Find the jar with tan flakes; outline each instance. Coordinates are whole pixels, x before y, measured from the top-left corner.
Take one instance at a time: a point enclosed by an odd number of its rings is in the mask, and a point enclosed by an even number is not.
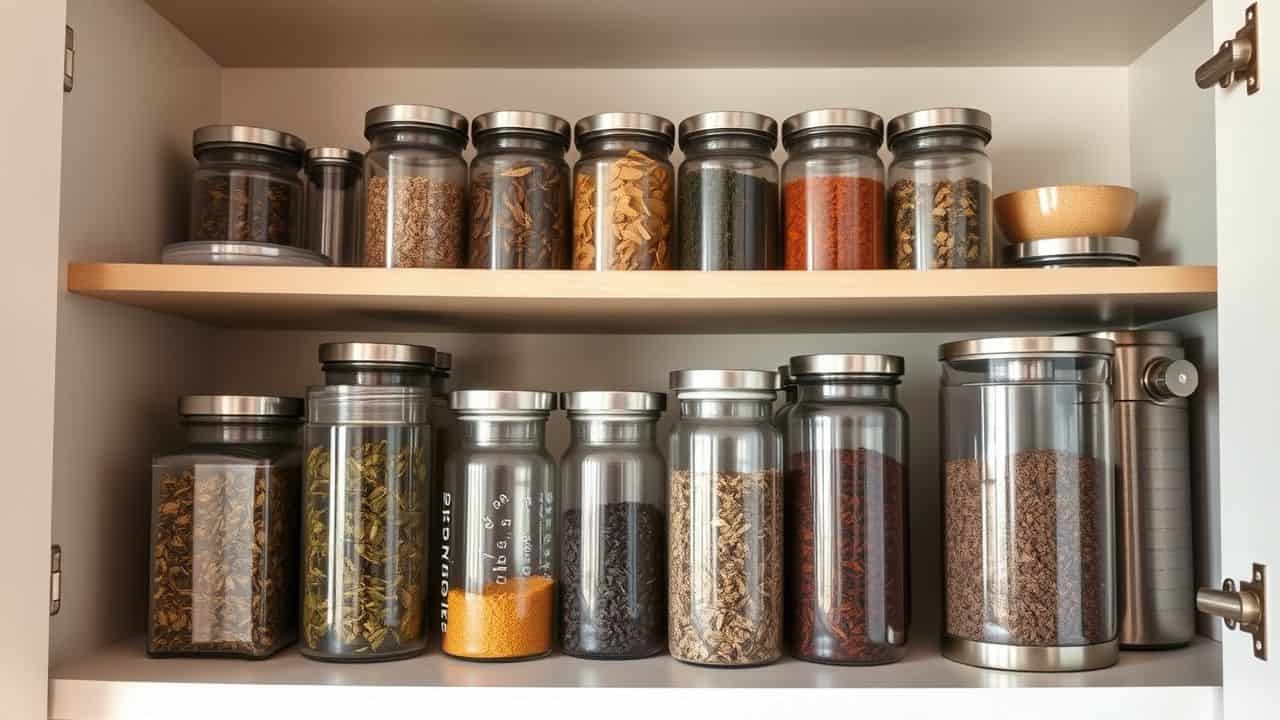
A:
[[[448,109],[422,105],[390,105],[373,108],[366,113],[365,135],[371,145],[365,157],[366,217],[361,264],[371,267],[449,268],[460,267],[463,253],[466,203],[467,167],[462,155],[467,143],[468,118]]]
[[[674,170],[669,158],[675,142],[674,123],[662,117],[641,113],[614,112],[597,114],[579,120],[575,127],[576,143],[581,155],[574,172],[573,268],[583,270],[666,270],[672,267],[671,239],[674,216]]]

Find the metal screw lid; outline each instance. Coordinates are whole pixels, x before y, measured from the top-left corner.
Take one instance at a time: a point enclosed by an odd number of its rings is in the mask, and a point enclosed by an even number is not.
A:
[[[783,144],[787,146],[799,137],[831,132],[849,132],[867,135],[876,139],[878,148],[884,137],[884,122],[882,116],[865,110],[847,108],[811,110],[795,114],[787,118],[782,125]]]
[[[678,393],[689,391],[702,391],[761,392],[772,394],[776,392],[777,375],[775,371],[748,369],[685,369],[671,372],[669,378],[670,389]]]
[[[905,362],[902,356],[883,354],[810,354],[791,357],[790,362],[790,372],[797,377],[811,375],[874,375],[901,376],[904,372]]]
[[[633,391],[573,391],[560,393],[560,407],[571,413],[593,414],[597,413],[648,414],[656,415],[666,409],[666,397],[664,393]]]
[[[375,107],[367,111],[365,119],[365,136],[370,139],[374,131],[390,127],[420,128],[425,127],[436,128],[458,133],[465,142],[469,122],[466,117],[450,109],[426,105],[402,104],[393,104]]]
[[[355,168],[362,168],[364,158],[364,154],[347,148],[323,146],[308,148],[304,154],[304,160],[307,167],[322,165],[332,165],[349,166]]]
[[[648,113],[628,112],[607,112],[587,116],[577,121],[574,128],[575,142],[580,150],[583,143],[600,136],[613,133],[642,134],[650,136],[664,143],[669,147],[674,147],[675,135],[674,124],[666,118]]]
[[[530,131],[555,136],[566,148],[570,145],[571,131],[568,121],[558,116],[542,112],[503,110],[485,113],[477,116],[472,120],[471,129],[473,141],[498,132],[515,130]]]
[[[1182,347],[1182,336],[1176,332],[1165,330],[1136,330],[1114,329],[1109,330],[1086,333],[1087,336],[1105,339],[1113,341],[1118,346],[1146,345],[1173,346]]]
[[[898,116],[889,121],[887,128],[888,142],[890,146],[903,136],[920,131],[928,131],[946,129],[971,131],[983,138],[983,142],[990,142],[992,135],[992,117],[984,111],[971,108],[946,107],[913,111]]]
[[[450,393],[450,407],[455,410],[464,411],[474,411],[486,413],[545,414],[557,408],[555,393],[547,391],[515,390],[460,390]]]
[[[772,118],[762,114],[746,111],[714,111],[697,114],[689,117],[680,123],[679,130],[680,143],[683,148],[688,141],[713,133],[746,133],[767,139],[771,150],[777,145],[778,123]]]
[[[302,398],[282,396],[256,395],[188,395],[179,397],[178,408],[179,414],[186,417],[207,416],[275,417],[300,419],[303,414],[304,404]]]
[[[193,132],[193,153],[197,155],[203,150],[221,146],[249,145],[267,148],[299,155],[306,149],[306,142],[298,136],[282,131],[252,126],[219,124],[200,127]]]
[[[408,344],[353,342],[322,343],[319,347],[319,359],[322,364],[335,363],[365,363],[430,366],[434,364],[437,354],[433,347]]]
[[[1080,355],[1113,356],[1115,345],[1111,340],[1085,336],[1020,336],[975,339],[946,343],[939,347],[939,360],[978,359],[1016,355]]]

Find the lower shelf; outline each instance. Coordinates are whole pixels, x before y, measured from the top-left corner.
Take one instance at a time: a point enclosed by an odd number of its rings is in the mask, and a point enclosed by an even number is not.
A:
[[[633,661],[586,661],[561,655],[523,663],[473,663],[444,657],[437,651],[412,660],[375,664],[331,664],[309,661],[293,649],[261,662],[214,659],[148,659],[141,638],[114,645],[52,670],[50,715],[59,719],[167,717],[198,718],[255,717],[421,717],[445,710],[491,713],[507,706],[525,716],[566,718],[695,717],[793,717],[797,711],[883,711],[893,717],[914,716],[978,717],[1019,716],[1079,718],[1084,707],[1091,717],[1203,718],[1221,716],[1221,647],[1215,642],[1199,638],[1185,649],[1162,652],[1124,652],[1118,666],[1093,672],[1058,674],[1011,673],[967,667],[941,658],[934,642],[914,642],[906,659],[898,664],[866,668],[823,666],[787,659],[766,667],[735,670],[693,667],[663,656]]]

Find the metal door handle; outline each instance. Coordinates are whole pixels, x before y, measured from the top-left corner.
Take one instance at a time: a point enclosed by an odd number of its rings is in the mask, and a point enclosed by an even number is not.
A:
[[[1222,43],[1217,53],[1195,70],[1195,81],[1198,87],[1205,89],[1218,85],[1223,88],[1227,88],[1235,81],[1246,80],[1248,95],[1256,93],[1260,87],[1257,57],[1257,5],[1255,2],[1246,9],[1244,26],[1236,33],[1235,37]]]
[[[1266,603],[1266,573],[1264,565],[1255,562],[1250,580],[1240,581],[1238,591],[1236,581],[1230,579],[1224,580],[1221,590],[1200,587],[1196,595],[1196,608],[1201,612],[1223,618],[1225,625],[1230,629],[1238,629],[1252,635],[1252,647],[1255,658],[1267,660],[1265,611]]]

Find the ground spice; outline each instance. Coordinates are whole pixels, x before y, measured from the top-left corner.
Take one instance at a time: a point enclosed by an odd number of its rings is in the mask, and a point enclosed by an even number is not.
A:
[[[888,246],[885,231],[885,186],[874,178],[843,176],[805,176],[787,183],[784,189],[784,239],[787,270],[832,270],[883,269],[888,267]]]
[[[427,176],[398,177],[389,192],[388,177],[369,178],[366,193],[367,201],[363,259],[366,267],[457,268],[462,254],[465,201],[465,189],[456,183]]]
[[[555,583],[551,578],[535,575],[530,577],[514,577],[506,582],[487,585],[482,593],[470,593],[461,588],[450,588],[447,598],[447,623],[443,643],[444,652],[457,657],[477,659],[517,659],[541,655],[551,651]]]
[[[704,167],[692,171],[682,170],[678,187],[679,203],[680,267],[686,270],[764,270],[775,268],[780,260],[778,250],[778,184],[763,177],[733,169]]]

